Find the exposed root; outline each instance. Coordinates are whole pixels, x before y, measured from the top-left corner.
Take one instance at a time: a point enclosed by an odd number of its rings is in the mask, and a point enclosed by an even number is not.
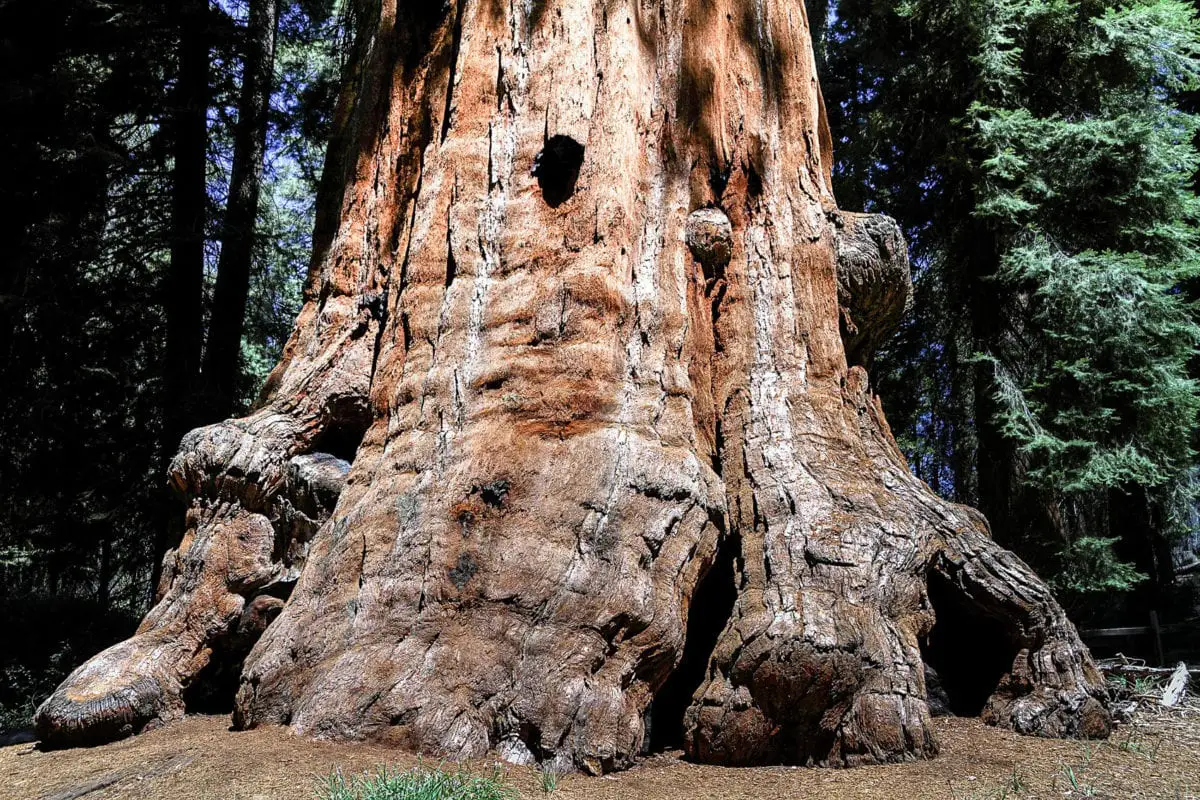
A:
[[[350,464],[325,454],[291,455],[303,438],[293,418],[278,414],[262,413],[248,420],[226,423],[191,432],[173,463],[171,477],[177,489],[193,498],[182,543],[167,556],[160,598],[132,638],[107,649],[78,668],[38,710],[34,721],[43,746],[56,747],[99,744],[184,715],[185,694],[217,654],[239,661],[278,612],[279,599],[268,596],[273,587],[294,582],[313,533],[332,510]]]
[[[982,713],[984,721],[1025,734],[1061,738],[1101,738],[1109,736],[1113,724],[1107,708],[1110,697],[1103,678],[1070,621],[1045,584],[1022,561],[981,534],[970,532],[949,538],[931,565],[935,574],[961,592],[961,600],[1003,628],[1018,651],[1010,670],[1003,676]]]

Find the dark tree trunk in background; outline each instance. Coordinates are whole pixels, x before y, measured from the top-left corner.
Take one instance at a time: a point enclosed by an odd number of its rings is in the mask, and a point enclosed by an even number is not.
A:
[[[867,379],[873,350],[896,326],[910,300],[909,260],[894,220],[839,211],[831,190],[832,149],[802,0],[548,0],[544,3],[388,1],[362,5],[361,61],[339,111],[336,224],[320,228],[305,304],[283,357],[253,414],[187,434],[170,475],[190,501],[183,540],[169,557],[163,597],[132,638],[101,653],[71,675],[37,713],[38,732],[49,746],[112,739],[185,713],[189,690],[244,659],[233,721],[238,728],[277,723],[323,738],[371,739],[454,758],[496,753],[511,761],[601,773],[630,766],[646,743],[683,742],[691,758],[712,763],[857,765],[932,756],[938,750],[927,706],[923,652],[948,680],[968,684],[972,713],[1027,734],[1101,736],[1109,731],[1105,683],[1062,609],[1030,568],[995,544],[978,512],[941,500],[907,470]],[[984,651],[958,643],[983,630],[991,637]]]
[[[962,366],[965,360],[962,350],[971,351],[970,341],[964,341],[964,333],[955,327],[945,339],[945,361],[949,378],[949,397],[944,399],[942,418],[948,420],[951,427],[947,440],[951,473],[953,477],[953,498],[956,502],[968,505],[975,505],[979,503],[978,478],[974,460],[977,447],[977,439],[972,421],[974,417],[974,393],[975,389],[974,372]]]
[[[210,22],[208,0],[180,0],[171,10],[178,37],[178,72],[170,124],[173,160],[171,199],[172,214],[169,268],[163,288],[166,334],[164,374],[162,450],[166,461],[176,449],[183,435],[196,423],[200,384],[199,380],[203,341],[203,301],[207,150],[207,114],[211,95],[209,55]],[[157,586],[160,573],[159,559],[174,536],[168,522],[176,507],[164,493],[162,503],[164,510],[155,549],[155,567],[151,586]]]
[[[203,414],[205,421],[224,419],[233,413],[237,399],[240,345],[243,331],[255,244],[255,231],[269,122],[269,114],[279,9],[277,0],[251,0],[245,42],[242,85],[234,136],[234,151],[229,196],[222,229],[222,244],[203,366],[204,402]]]
[[[1009,545],[1017,523],[1013,514],[1015,454],[1014,444],[1001,433],[998,418],[1002,408],[996,397],[998,382],[996,365],[988,361],[978,361],[973,368],[974,385],[971,390],[975,427],[974,460],[979,509]],[[998,248],[995,233],[978,223],[971,239],[972,247],[964,256],[963,261],[967,269],[967,296],[971,323],[972,354],[994,355],[1003,334],[1004,301],[998,297],[995,280]]]
[[[195,415],[203,338],[202,302],[203,298],[207,152],[207,113],[210,101],[209,66],[209,13],[207,0],[179,0],[175,13],[179,38],[179,69],[175,93],[171,131],[173,138],[172,203],[172,225],[169,274],[166,281],[164,302],[167,322],[164,450],[174,452],[183,434],[190,428]]]
[[[1121,532],[1121,540],[1117,545],[1117,553],[1149,578],[1136,588],[1133,597],[1138,604],[1137,610],[1143,613],[1153,610],[1170,614],[1173,610],[1173,594],[1176,584],[1175,558],[1172,541],[1163,534],[1164,521],[1156,518],[1154,505],[1145,488],[1133,484],[1109,491],[1108,503],[1112,516],[1111,530]]]
[[[805,0],[814,47],[814,55],[819,79],[823,79],[825,75],[825,54],[824,37],[828,34],[829,16],[831,0]]]

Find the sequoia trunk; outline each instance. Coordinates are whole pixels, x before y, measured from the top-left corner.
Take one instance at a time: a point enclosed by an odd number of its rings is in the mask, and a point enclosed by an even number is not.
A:
[[[306,306],[257,413],[190,434],[171,473],[191,503],[187,535],[166,572],[162,599],[135,637],[80,668],[39,711],[39,732],[50,745],[110,738],[183,713],[185,691],[265,631],[246,658],[233,717],[238,727],[281,722],[312,736],[374,739],[451,757],[497,752],[509,760],[601,772],[628,766],[646,744],[682,740],[693,758],[726,764],[880,762],[933,755],[922,646],[958,708],[1030,734],[1103,735],[1109,726],[1102,681],[1070,623],[1042,583],[1019,561],[993,544],[978,513],[943,502],[908,472],[869,387],[864,365],[911,300],[904,244],[890,219],[838,212],[830,190],[831,151],[802,0],[760,0],[383,2],[365,21],[357,66],[343,98],[331,184],[340,183],[338,224],[320,226]],[[945,645],[983,630],[995,632],[980,649]]]

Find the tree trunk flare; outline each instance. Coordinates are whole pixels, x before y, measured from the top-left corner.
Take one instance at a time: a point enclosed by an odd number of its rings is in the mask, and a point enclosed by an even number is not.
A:
[[[251,0],[245,37],[242,85],[234,136],[234,149],[229,195],[223,223],[222,242],[202,374],[206,421],[224,418],[235,412],[239,372],[239,358],[254,256],[255,234],[267,137],[279,9],[276,0]]]
[[[120,646],[76,672],[39,712],[39,731],[47,744],[97,740],[114,704],[142,726],[182,711],[181,693],[255,598],[300,571],[289,601],[246,658],[233,716],[236,727],[282,722],[305,734],[337,739],[373,739],[452,758],[496,752],[511,761],[601,773],[629,766],[646,745],[681,738],[694,759],[727,764],[811,763],[849,765],[928,757],[937,751],[927,711],[922,645],[939,666],[952,700],[997,724],[1044,735],[1105,735],[1109,725],[1103,680],[1050,591],[1016,558],[994,546],[978,513],[943,502],[908,472],[862,367],[896,315],[908,297],[907,262],[893,222],[839,213],[830,190],[830,143],[801,0],[691,0],[653,4],[568,0],[531,4],[464,0],[438,5],[385,0],[372,17],[342,110],[340,223],[318,242],[307,305],[255,415],[189,435],[172,474],[192,502],[189,530],[161,602],[138,635],[178,655],[155,659],[154,692],[144,691],[147,659]],[[334,511],[309,544],[274,509],[298,495],[285,466],[321,452],[354,461]],[[988,655],[937,646],[935,622],[945,612],[946,626],[978,619],[1001,631]]]

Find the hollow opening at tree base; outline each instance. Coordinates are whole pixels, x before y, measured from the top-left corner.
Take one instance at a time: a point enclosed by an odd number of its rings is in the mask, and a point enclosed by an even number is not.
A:
[[[212,641],[209,661],[185,686],[182,697],[186,713],[205,714],[228,714],[233,712],[245,661],[264,632],[277,617],[296,584],[290,581],[282,581],[263,588],[253,599],[248,600],[242,616],[232,628]]]
[[[705,679],[708,665],[721,633],[732,615],[738,594],[736,561],[740,551],[740,539],[735,536],[722,541],[712,566],[697,585],[690,605],[684,650],[680,663],[655,695],[648,714],[647,752],[659,752],[682,747],[684,743],[684,717],[695,693]]]
[[[243,665],[248,650],[236,653],[231,643],[221,642],[214,645],[208,664],[196,674],[183,691],[183,700],[186,713],[207,715],[228,714],[233,711]]]
[[[945,577],[934,573],[929,576],[928,592],[937,620],[921,650],[926,667],[927,689],[931,712],[936,716],[979,717],[1004,676],[1012,669],[1018,650],[1002,623],[971,604],[962,590],[953,586]]]

